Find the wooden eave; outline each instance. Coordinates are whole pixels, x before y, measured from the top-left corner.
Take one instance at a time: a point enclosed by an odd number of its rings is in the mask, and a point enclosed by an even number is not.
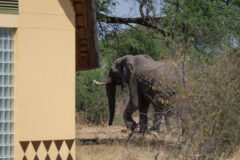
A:
[[[97,68],[99,65],[99,60],[98,56],[99,52],[99,47],[97,35],[96,20],[96,14],[95,1],[93,0],[71,0],[75,11],[76,37],[76,70],[78,71],[92,69]]]

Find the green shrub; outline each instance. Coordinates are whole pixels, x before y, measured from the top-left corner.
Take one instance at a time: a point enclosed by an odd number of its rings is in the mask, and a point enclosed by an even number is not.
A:
[[[100,86],[93,83],[93,79],[100,80],[101,80],[103,76],[102,75],[102,70],[98,69],[98,70],[85,71],[77,72],[76,77],[76,107],[77,115],[79,119],[80,123],[86,123],[101,124],[105,122],[108,118],[108,108],[106,95],[104,86]]]

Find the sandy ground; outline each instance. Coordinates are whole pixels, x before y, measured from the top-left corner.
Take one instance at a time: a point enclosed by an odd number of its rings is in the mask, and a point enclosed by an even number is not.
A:
[[[143,160],[154,159],[152,160],[176,159],[169,156],[172,151],[175,147],[176,138],[173,138],[172,134],[167,134],[166,127],[162,125],[161,130],[162,130],[158,136],[154,135],[147,134],[143,137],[139,133],[134,133],[132,137],[128,139],[129,135],[131,132],[127,130],[125,126],[85,126],[77,125],[76,130],[77,140],[78,138],[77,145],[77,151],[76,149],[77,156],[77,160],[93,160],[97,159],[102,160],[127,160],[125,159],[134,160]]]

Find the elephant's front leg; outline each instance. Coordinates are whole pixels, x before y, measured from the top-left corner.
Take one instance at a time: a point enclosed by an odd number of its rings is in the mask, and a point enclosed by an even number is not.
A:
[[[125,124],[127,128],[131,129],[133,131],[136,127],[136,123],[132,118],[132,116],[133,112],[137,110],[137,106],[131,103],[131,101],[130,101],[127,106],[125,110],[123,115]]]
[[[144,134],[148,127],[147,126],[148,117],[147,119],[148,114],[147,116],[149,106],[149,102],[148,102],[141,98],[140,101],[139,113],[140,121],[139,119],[140,127],[140,133],[143,134]]]
[[[139,102],[138,89],[137,85],[136,80],[133,75],[129,83],[129,91],[130,97],[129,102],[127,106],[123,115],[125,123],[127,127],[128,128],[129,128],[133,131],[136,127],[136,123],[132,118],[132,116],[133,112],[137,110],[138,108]]]

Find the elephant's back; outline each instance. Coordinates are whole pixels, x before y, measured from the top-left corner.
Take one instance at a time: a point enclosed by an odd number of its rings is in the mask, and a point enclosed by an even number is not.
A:
[[[176,89],[183,81],[182,75],[183,75],[178,64],[173,61],[172,61],[168,60],[170,61],[165,61],[157,62],[155,61],[144,64],[144,65],[141,71],[139,72],[138,77],[139,77],[144,81],[148,82],[152,87],[158,90],[163,90]]]

